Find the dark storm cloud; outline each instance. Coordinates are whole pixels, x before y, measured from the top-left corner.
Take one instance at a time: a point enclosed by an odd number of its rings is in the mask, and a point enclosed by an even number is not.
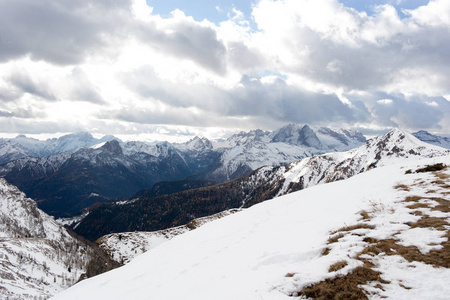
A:
[[[0,61],[6,61],[28,55],[35,60],[43,60],[58,64],[72,64],[82,62],[89,53],[99,51],[109,43],[108,38],[118,33],[126,20],[127,8],[130,1],[126,0],[104,1],[95,1],[81,0],[77,1],[65,0],[41,0],[37,1],[31,0],[0,0]]]

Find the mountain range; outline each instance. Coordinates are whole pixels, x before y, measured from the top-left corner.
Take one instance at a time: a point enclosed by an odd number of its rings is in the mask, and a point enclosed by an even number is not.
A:
[[[377,167],[387,165],[400,158],[405,159],[412,159],[448,155],[450,151],[433,145],[422,142],[413,136],[398,129],[394,129],[384,135],[374,138],[357,148],[344,152],[334,152],[302,159],[283,166],[268,166],[262,167],[248,175],[222,184],[183,191],[174,194],[151,197],[142,194],[128,203],[108,204],[97,206],[80,222],[73,226],[73,230],[79,234],[91,240],[95,240],[104,235],[116,232],[139,231],[152,231],[186,224],[193,219],[210,215],[229,209],[235,208],[248,207],[269,199],[316,185],[345,179]]]
[[[41,142],[21,136],[11,140],[3,140],[0,145],[2,161],[9,161],[0,166],[0,176],[17,186],[36,201],[40,208],[52,215],[59,217],[65,217],[77,214],[83,209],[99,202],[108,202],[131,197],[140,190],[151,188],[156,182],[189,179],[205,179],[223,182],[241,177],[262,166],[269,165],[279,166],[306,157],[333,151],[347,150],[363,143],[365,139],[361,133],[355,131],[320,128],[314,129],[307,125],[288,125],[273,132],[258,130],[237,134],[224,141],[214,143],[204,138],[197,137],[183,144],[172,144],[165,142],[150,144],[139,142],[122,142],[110,136],[98,140],[87,134],[75,134]]]

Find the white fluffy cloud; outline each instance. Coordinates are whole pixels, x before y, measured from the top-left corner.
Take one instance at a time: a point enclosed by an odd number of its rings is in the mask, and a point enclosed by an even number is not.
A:
[[[155,136],[159,128],[170,128],[159,132],[182,137],[200,133],[223,134],[235,130],[256,128],[271,129],[289,122],[308,123],[329,126],[357,126],[361,128],[379,128],[399,126],[412,130],[423,129],[449,134],[450,104],[447,100],[450,74],[450,2],[445,0],[433,0],[420,7],[400,12],[391,5],[376,5],[370,13],[358,11],[335,0],[262,0],[255,2],[251,17],[233,9],[228,21],[216,24],[206,20],[199,22],[177,10],[167,17],[157,16],[144,0],[87,1],[49,0],[40,1],[24,0],[12,1],[0,0],[0,122],[3,133],[50,133],[86,130],[96,133],[124,135]]]

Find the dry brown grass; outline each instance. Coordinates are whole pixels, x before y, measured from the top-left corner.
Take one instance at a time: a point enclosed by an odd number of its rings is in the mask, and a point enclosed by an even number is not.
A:
[[[436,180],[431,182],[432,184],[442,186],[440,187],[447,186],[446,182],[444,180],[438,179]]]
[[[420,196],[409,196],[405,198],[404,202],[417,202],[421,200],[422,199],[424,198]]]
[[[436,172],[434,175],[439,178],[439,179],[444,180],[450,179],[450,175],[446,173],[442,172]]]
[[[330,244],[337,242],[340,238],[344,237],[344,233],[340,232],[342,233],[337,234],[333,236],[329,236],[331,237],[329,238],[327,243]]]
[[[362,218],[362,220],[370,220],[370,216],[368,212],[364,210],[360,212],[360,214]]]
[[[382,283],[388,283],[380,277],[381,273],[377,271],[372,270],[370,265],[364,265],[356,268],[350,273],[346,275],[337,277],[332,279],[328,279],[317,284],[308,287],[301,291],[300,294],[309,298],[324,300],[333,299],[346,299],[351,300],[368,299],[367,295],[360,286],[369,282],[374,281]]]
[[[432,200],[438,202],[438,205],[435,206],[431,208],[431,210],[444,212],[445,213],[450,213],[450,201],[446,200],[442,198],[429,198]]]
[[[430,172],[434,172],[443,170],[447,168],[447,166],[442,163],[436,163],[438,164],[431,165],[425,166],[427,167],[421,168],[416,170],[417,173]]]
[[[402,190],[405,191],[410,191],[410,189],[407,185],[403,184],[397,184],[397,185],[393,187],[396,189]]]
[[[334,234],[340,232],[347,232],[359,229],[374,229],[375,227],[375,226],[364,223],[359,223],[357,224],[343,227],[337,230],[332,232],[332,234]]]
[[[405,207],[412,209],[426,208],[430,208],[429,204],[425,203],[420,203],[416,202],[418,203],[411,204]]]
[[[332,244],[337,242],[340,238],[344,237],[345,233],[344,235],[342,232],[333,236],[330,236],[330,238],[328,238],[328,244]]]
[[[427,216],[429,215],[424,215],[423,217],[416,222],[410,222],[405,223],[413,228],[418,228],[416,227],[423,228],[433,228],[443,231],[448,230],[443,226],[448,225],[449,225],[447,221],[443,218],[433,217]]]
[[[340,261],[339,261],[333,264],[329,267],[328,272],[335,272],[342,269],[349,264],[346,262],[348,261],[342,260]]]
[[[328,255],[330,252],[331,251],[330,248],[327,247],[322,251],[321,255],[324,256]]]
[[[406,246],[400,245],[393,239],[387,239],[385,240],[379,240],[376,244],[372,244],[364,249],[357,257],[359,257],[364,254],[375,256],[384,253],[387,255],[400,255],[404,258],[410,262],[419,261],[437,267],[441,267],[450,268],[450,241],[445,242],[441,244],[444,247],[441,249],[434,249],[425,254],[422,253],[417,247],[413,246]],[[450,238],[450,233],[446,233],[445,237]]]

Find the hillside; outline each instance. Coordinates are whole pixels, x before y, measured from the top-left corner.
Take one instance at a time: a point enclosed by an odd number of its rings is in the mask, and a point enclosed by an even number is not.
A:
[[[248,207],[272,198],[319,184],[345,179],[373,168],[389,164],[399,159],[416,159],[422,157],[431,157],[449,154],[450,150],[431,145],[420,141],[410,134],[395,129],[383,135],[368,141],[363,145],[350,151],[324,154],[303,159],[284,166],[276,167],[269,166],[260,168],[249,175],[235,180],[209,187],[199,188],[164,196],[135,198],[131,203],[108,204],[97,207],[74,228],[77,233],[91,240],[95,240],[103,235],[116,232],[139,231],[153,231],[186,224],[193,219],[210,215],[232,208]]]
[[[53,299],[197,299],[257,299],[282,300],[309,296],[329,298],[338,297],[405,299],[445,299],[450,292],[449,247],[449,188],[450,169],[435,167],[439,163],[450,165],[449,155],[427,159],[413,160],[396,159],[389,164],[341,181],[320,185],[264,202],[235,214],[207,224],[198,229],[176,237],[146,252],[123,267],[82,282],[57,295]]]
[[[56,223],[54,219],[38,208],[35,202],[5,180],[0,178],[0,299],[36,299],[47,298],[65,289],[81,279],[94,276],[121,265],[110,259],[98,246],[70,233],[63,227]]]
[[[122,264],[128,263],[136,257],[149,250],[152,249],[161,244],[168,241],[177,236],[198,228],[210,222],[240,211],[240,210],[235,209],[225,211],[206,217],[195,219],[189,222],[188,224],[163,230],[150,232],[140,231],[116,233],[103,236],[96,241],[100,248],[114,260]]]
[[[54,219],[38,209],[35,202],[28,198],[15,187],[7,183],[4,179],[0,179],[0,280],[0,298],[23,299],[32,299],[36,296],[48,297],[74,284],[86,270],[94,254],[94,250],[89,246],[77,240],[68,234],[65,229],[57,224]]]

